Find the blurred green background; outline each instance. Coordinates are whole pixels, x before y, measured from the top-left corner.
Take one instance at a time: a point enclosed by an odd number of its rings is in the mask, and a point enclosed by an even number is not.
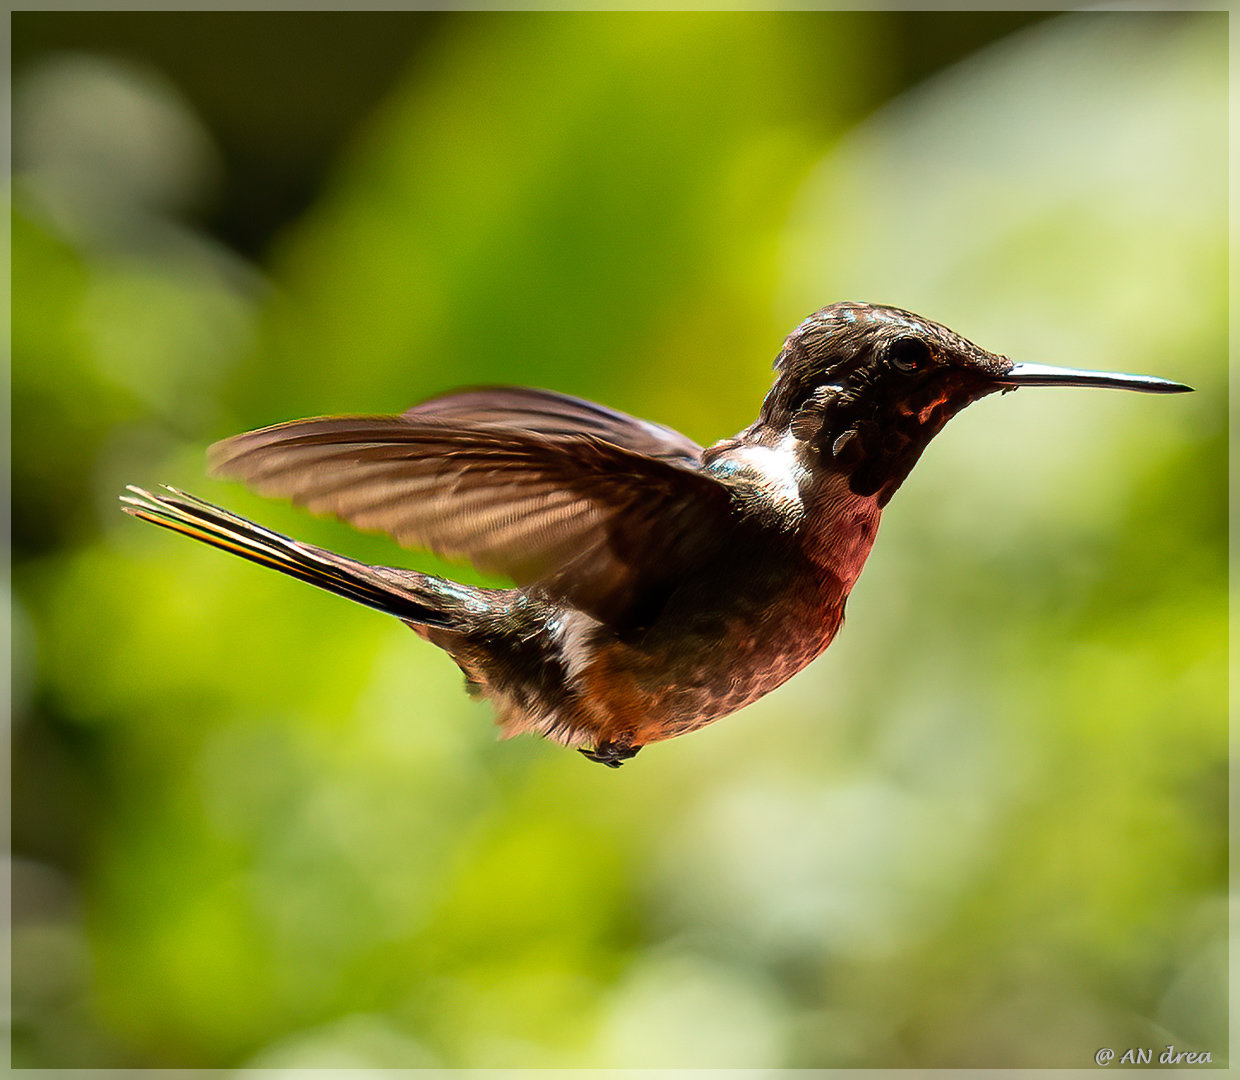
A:
[[[1225,14],[53,14],[13,15],[13,1064],[21,1066],[1088,1066],[1100,1046],[1227,1052],[1225,551],[1227,22]],[[124,483],[173,483],[300,537],[366,559],[479,577],[204,477],[210,441],[282,419],[333,412],[393,412],[454,385],[503,380],[582,394],[714,442],[754,418],[782,337],[811,310],[841,298],[890,302],[919,311],[1019,360],[1157,373],[1198,387],[1183,399],[1046,389],[986,400],[948,426],[893,503],[839,640],[813,667],[742,713],[610,771],[535,739],[496,742],[488,708],[465,697],[456,667],[396,622],[122,516],[115,500]]]

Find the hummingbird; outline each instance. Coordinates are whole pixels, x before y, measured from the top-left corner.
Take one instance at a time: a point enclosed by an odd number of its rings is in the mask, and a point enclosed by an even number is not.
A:
[[[707,448],[667,427],[551,390],[486,385],[431,398],[398,415],[331,416],[286,422],[225,439],[207,451],[211,472],[323,514],[510,578],[515,588],[484,588],[397,567],[369,565],[282,535],[171,487],[156,494],[130,485],[124,511],[398,618],[457,662],[471,694],[492,701],[503,737],[532,731],[614,768],[649,744],[690,732],[741,708],[787,681],[827,648],[841,626],[846,601],[872,548],[882,512],[934,436],[962,409],[987,395],[1032,386],[1109,387],[1155,393],[1186,393],[1188,386],[1156,377],[1020,363],[984,350],[945,326],[897,307],[844,301],[816,310],[788,335],[774,363],[775,379],[752,426]]]

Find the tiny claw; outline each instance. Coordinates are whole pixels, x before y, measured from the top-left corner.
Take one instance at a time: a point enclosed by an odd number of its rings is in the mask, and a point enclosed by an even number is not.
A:
[[[622,743],[606,741],[599,742],[595,747],[579,747],[577,751],[589,760],[603,764],[611,768],[618,768],[627,760],[635,756],[641,748]]]

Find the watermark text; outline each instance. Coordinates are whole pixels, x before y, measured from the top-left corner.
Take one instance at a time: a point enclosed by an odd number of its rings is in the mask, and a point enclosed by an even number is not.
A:
[[[1117,1051],[1111,1048],[1101,1048],[1095,1052],[1095,1063],[1104,1067],[1113,1063],[1123,1065],[1138,1065],[1154,1063],[1156,1053],[1158,1065],[1181,1064],[1186,1065],[1211,1063],[1211,1053],[1207,1051],[1198,1051],[1178,1050],[1172,1045],[1167,1045],[1161,1052],[1151,1048],[1126,1048],[1117,1059]]]

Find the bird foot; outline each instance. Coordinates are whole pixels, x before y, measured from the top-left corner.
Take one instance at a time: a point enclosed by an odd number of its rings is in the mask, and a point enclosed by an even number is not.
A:
[[[612,768],[619,768],[623,762],[635,756],[641,749],[640,745],[635,747],[623,742],[601,741],[593,747],[584,747],[578,748],[580,753],[588,759],[608,766]]]

